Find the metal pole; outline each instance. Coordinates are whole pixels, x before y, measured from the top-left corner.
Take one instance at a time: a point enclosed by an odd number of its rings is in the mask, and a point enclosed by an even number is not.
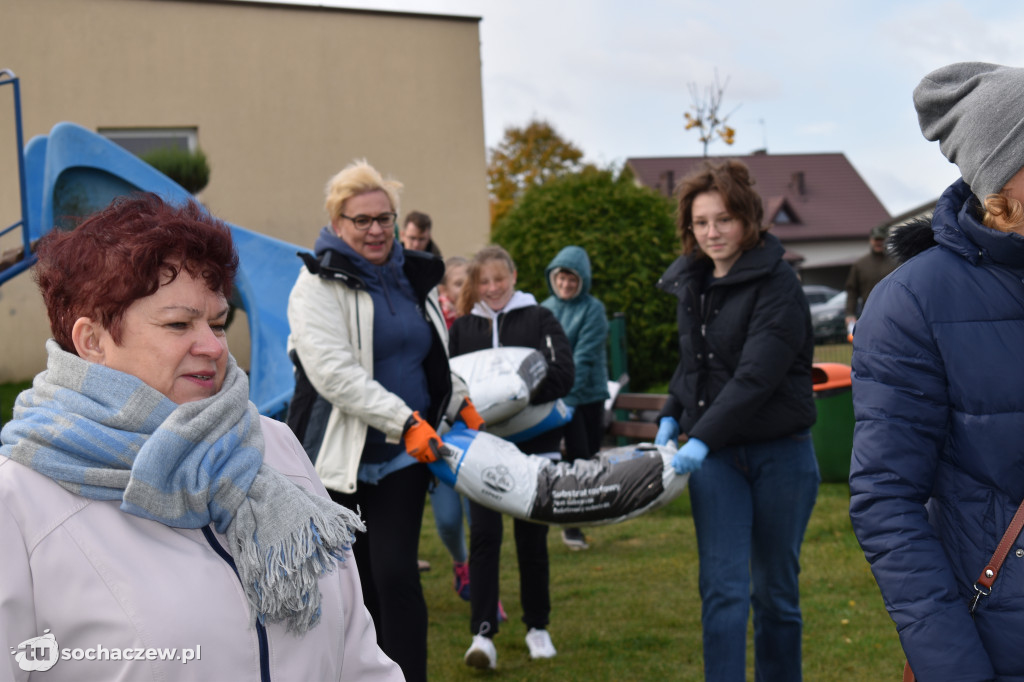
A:
[[[26,220],[28,206],[23,137],[23,132],[21,114],[20,91],[19,78],[10,69],[1,69],[0,74],[0,86],[10,83],[13,87],[13,97],[16,133],[16,146],[18,161],[19,185],[21,212],[21,220],[12,226],[22,225],[23,260],[31,259],[31,247],[28,227]]]

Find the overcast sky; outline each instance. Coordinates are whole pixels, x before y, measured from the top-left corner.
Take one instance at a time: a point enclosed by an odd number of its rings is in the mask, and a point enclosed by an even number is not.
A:
[[[937,145],[922,138],[911,99],[913,87],[930,70],[954,61],[988,61],[1024,67],[1024,3],[1013,0],[717,0],[354,0],[348,2],[319,0],[303,4],[480,16],[480,28],[486,145],[495,146],[508,126],[522,126],[534,117],[545,119],[596,163],[620,163],[629,157],[702,154],[696,131],[684,131],[683,115],[692,105],[688,84],[703,86],[728,79],[723,108],[737,132],[734,146],[717,141],[708,149],[711,154],[746,154],[765,147],[769,153],[843,152],[894,216],[935,198],[960,172],[943,158]]]

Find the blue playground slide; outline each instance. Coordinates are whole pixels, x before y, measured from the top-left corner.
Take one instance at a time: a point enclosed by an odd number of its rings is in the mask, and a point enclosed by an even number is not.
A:
[[[70,228],[66,216],[85,216],[105,207],[114,197],[142,190],[155,193],[171,203],[183,203],[193,197],[182,187],[137,157],[101,136],[73,123],[63,122],[54,126],[49,135],[33,137],[25,147],[24,161],[27,202],[24,229],[32,243],[50,230]],[[232,303],[247,313],[251,343],[250,398],[264,415],[283,417],[294,390],[292,364],[286,353],[286,341],[289,330],[286,315],[287,299],[302,264],[296,253],[307,249],[229,224],[240,261]],[[0,273],[0,284],[32,264],[35,258],[26,258],[21,267]]]

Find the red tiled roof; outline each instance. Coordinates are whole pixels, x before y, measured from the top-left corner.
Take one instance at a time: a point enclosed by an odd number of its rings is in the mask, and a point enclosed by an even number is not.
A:
[[[784,241],[818,241],[838,239],[866,238],[872,228],[891,219],[889,213],[842,153],[822,153],[818,154],[758,154],[728,157],[708,157],[713,163],[732,157],[747,165],[756,181],[755,188],[761,196],[765,207],[765,222],[771,221],[780,209],[786,209],[795,222],[774,224],[770,231]],[[641,184],[668,194],[685,175],[704,161],[704,157],[648,157],[626,159]]]

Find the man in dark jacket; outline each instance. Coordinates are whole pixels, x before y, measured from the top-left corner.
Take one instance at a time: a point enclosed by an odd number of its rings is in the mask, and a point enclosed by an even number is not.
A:
[[[405,249],[431,253],[439,258],[443,258],[440,249],[432,240],[432,220],[429,215],[420,211],[411,211],[406,217],[400,235],[400,240]]]
[[[884,225],[879,225],[872,229],[870,236],[870,251],[852,264],[845,284],[846,296],[845,321],[848,327],[856,322],[862,308],[873,288],[886,276],[894,270],[897,264],[885,250],[885,240],[889,229]]]

